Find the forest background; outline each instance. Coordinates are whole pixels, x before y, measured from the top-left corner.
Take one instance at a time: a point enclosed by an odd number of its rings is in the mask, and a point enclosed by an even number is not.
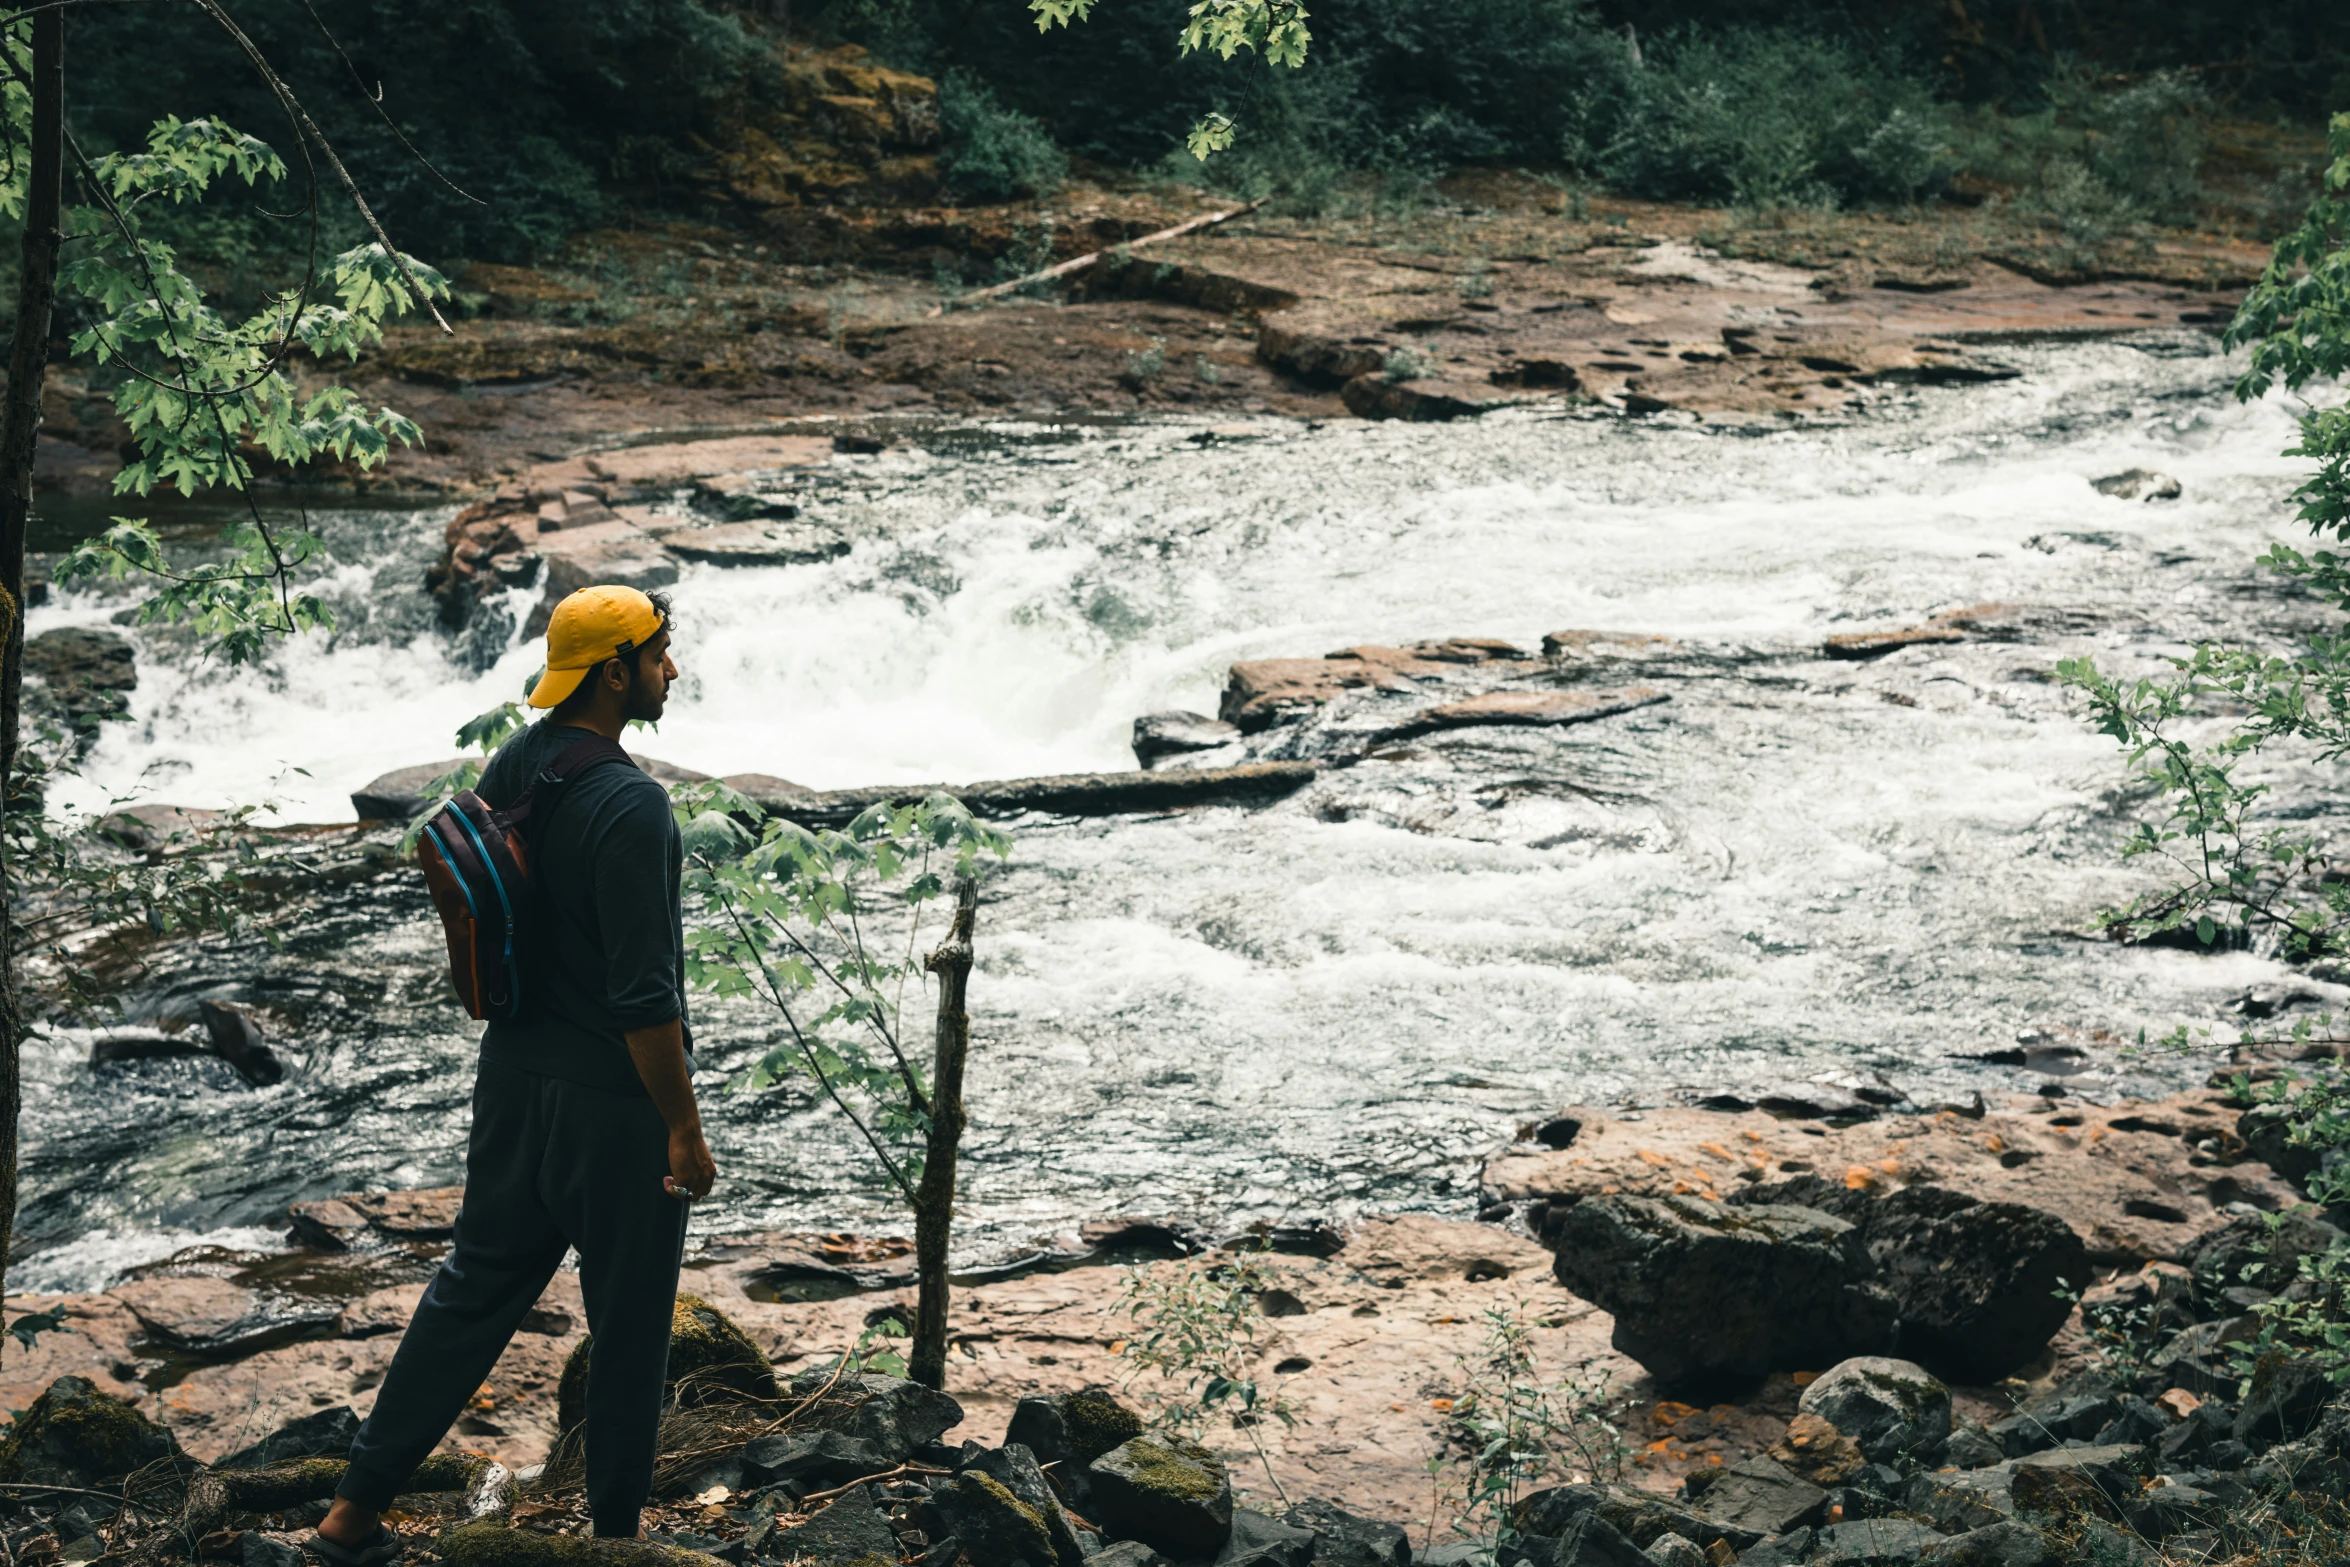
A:
[[[2089,238],[2134,221],[2197,224],[2208,137],[2199,117],[2225,119],[2240,140],[2298,128],[2308,156],[2251,156],[2282,188],[2236,201],[2244,226],[2274,234],[2313,194],[2319,127],[2350,94],[2350,39],[2321,0],[2238,6],[2215,0],[1838,0],[1789,12],[1747,0],[1353,0],[1313,13],[1311,62],[1298,71],[1178,52],[1184,0],[1116,0],[1078,26],[1041,31],[1025,7],[1001,0],[614,0],[586,7],[536,0],[358,0],[323,7],[331,41],[302,0],[253,0],[239,19],[306,101],[403,247],[434,261],[529,262],[599,223],[651,220],[692,207],[692,171],[748,105],[777,95],[778,42],[864,45],[882,62],[938,78],[948,193],[973,202],[1044,193],[1068,177],[1205,180],[1302,209],[1411,194],[1463,164],[1518,166],[1639,196],[1769,208],[1999,199]],[[196,8],[77,8],[75,129],[92,150],[135,146],[157,116],[207,114],[241,128],[269,124],[275,105]],[[181,252],[228,283],[274,276],[279,249],[304,242],[263,189],[186,209]],[[1203,167],[1181,150],[1186,131],[1210,111],[1239,122],[1235,150]]]

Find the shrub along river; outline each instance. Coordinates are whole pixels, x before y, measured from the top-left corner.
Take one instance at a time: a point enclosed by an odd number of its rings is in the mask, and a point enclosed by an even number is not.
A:
[[[2285,639],[2316,612],[2250,563],[2290,522],[2289,408],[2235,405],[2208,339],[2153,338],[2002,350],[2026,375],[1996,386],[1892,395],[1839,423],[1763,431],[1554,411],[1447,425],[1270,425],[1245,436],[1174,423],[934,427],[808,480],[805,509],[858,541],[826,565],[688,569],[676,590],[682,692],[644,752],[709,773],[767,772],[819,787],[1123,768],[1132,718],[1165,707],[1211,711],[1232,661],[1457,635],[1516,641],[1578,626],[1669,637],[1610,666],[1671,700],[1578,728],[1469,729],[1388,748],[1270,807],[1024,824],[980,920],[964,1251],[988,1258],[1110,1213],[1325,1216],[1373,1208],[1472,1209],[1479,1158],[1566,1101],[1638,1103],[1865,1070],[1922,1104],[2042,1083],[2040,1070],[1981,1059],[2033,1041],[2079,1046],[2073,1092],[2148,1092],[2207,1066],[2118,1048],[2144,1030],[2217,1023],[2247,989],[2343,994],[2256,956],[2123,948],[2089,935],[2096,909],[2139,884],[2114,858],[2128,811],[2120,757],[2051,674],[2070,655],[2138,670],[2206,635]],[[90,1032],[66,1028],[28,1046],[23,1288],[91,1287],[198,1238],[263,1245],[292,1198],[458,1179],[474,1033],[448,997],[428,908],[405,872],[336,892],[286,955],[209,944],[165,954],[129,1011],[154,1019],[209,995],[267,1008],[287,1080],[256,1092],[211,1059],[87,1066]],[[141,631],[139,690],[90,756],[81,804],[125,793],[203,807],[271,798],[288,821],[348,819],[347,793],[386,768],[448,756],[457,723],[516,692],[537,658],[512,632],[528,595],[485,606],[462,634],[439,628],[420,583],[447,511],[327,516],[342,628],[237,675]],[[770,1031],[752,1011],[698,1009],[721,1186],[696,1228],[898,1227],[869,1163],[801,1084],[757,1097],[722,1092]],[[1996,634],[1855,663],[1823,658],[1822,639],[1989,601],[2015,606]],[[2136,466],[2176,476],[2182,496],[2150,504],[2100,495],[2090,480]],[[67,595],[31,627],[105,622],[118,603]],[[2284,772],[2286,808],[2320,810],[2312,779]]]

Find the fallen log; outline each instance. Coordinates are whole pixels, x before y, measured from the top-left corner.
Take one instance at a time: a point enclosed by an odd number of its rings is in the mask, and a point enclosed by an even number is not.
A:
[[[1260,198],[1238,207],[1200,217],[1107,249],[1090,252],[1027,275],[956,297],[933,308],[928,314],[934,317],[953,309],[1008,295],[1025,287],[1066,276],[1096,265],[1113,251],[1129,251],[1217,226],[1231,219],[1258,210],[1267,198]]]
[[[1230,767],[1063,775],[975,783],[960,789],[945,785],[879,786],[820,792],[767,793],[742,791],[761,810],[809,828],[841,828],[875,804],[911,805],[936,792],[952,794],[976,815],[1000,818],[1029,812],[1089,816],[1155,811],[1202,804],[1261,802],[1286,796],[1312,780],[1319,768],[1313,762],[1264,762]]]

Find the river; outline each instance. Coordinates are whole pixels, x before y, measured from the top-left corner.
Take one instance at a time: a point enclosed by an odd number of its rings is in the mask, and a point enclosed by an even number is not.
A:
[[[689,570],[676,589],[681,692],[645,752],[711,773],[766,771],[815,788],[1126,767],[1131,719],[1164,707],[1210,711],[1231,661],[1460,634],[1536,644],[1546,630],[1591,626],[1673,639],[1625,666],[1671,701],[1583,728],[1467,730],[1343,771],[1270,808],[1024,824],[980,920],[964,1254],[997,1257],[1105,1214],[1341,1216],[1368,1209],[1472,1210],[1479,1159],[1564,1102],[1638,1103],[1821,1072],[1878,1071],[1917,1101],[2037,1085],[2037,1074],[1971,1059],[2044,1031],[2090,1048],[2076,1093],[2154,1092],[2207,1066],[2115,1049],[2140,1031],[2221,1022],[2228,999],[2284,976],[2263,956],[2131,949],[2084,937],[2098,908],[2142,884],[2118,865],[2121,759],[2050,676],[2064,656],[2138,670],[2206,635],[2290,636],[2313,612],[2250,564],[2291,527],[2288,405],[2237,406],[2208,339],[2171,336],[2000,349],[2025,375],[1997,386],[1891,394],[1840,422],[1764,431],[1556,410],[1446,425],[1274,424],[1219,435],[1184,422],[934,427],[881,456],[841,459],[808,504],[859,541],[828,565]],[[352,891],[295,951],[168,958],[130,1006],[149,1017],[213,993],[274,1008],[288,1081],[253,1092],[208,1060],[90,1069],[83,1029],[29,1044],[21,1288],[89,1288],[197,1239],[262,1246],[289,1199],[457,1178],[472,1034],[445,995],[427,908],[403,878]],[[456,724],[516,692],[536,660],[497,605],[463,638],[437,627],[419,582],[447,511],[325,514],[341,632],[282,649],[258,675],[229,675],[142,631],[140,689],[90,757],[79,803],[130,793],[195,806],[266,800],[288,821],[348,819],[347,792],[389,767],[450,755]],[[748,1011],[699,1012],[721,1188],[696,1228],[902,1228],[868,1165],[806,1091],[724,1093],[768,1026]],[[1914,648],[1862,665],[1822,659],[1822,637],[1990,600],[2020,606],[2013,638]],[[2183,497],[2147,505],[2100,496],[2090,479],[2138,465],[2177,476]],[[31,629],[105,621],[119,602],[71,594],[35,613]]]

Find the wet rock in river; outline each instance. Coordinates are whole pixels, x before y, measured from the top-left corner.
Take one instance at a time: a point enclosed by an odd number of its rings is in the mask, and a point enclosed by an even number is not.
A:
[[[365,1216],[345,1201],[331,1198],[299,1202],[289,1205],[288,1216],[294,1239],[313,1249],[327,1251],[347,1251],[364,1240],[371,1229]]]
[[[813,564],[848,554],[851,544],[836,528],[802,522],[772,520],[739,522],[710,526],[694,525],[650,531],[665,550],[679,558],[725,566]]]
[[[1856,1229],[1841,1219],[1808,1208],[1770,1205],[1730,1208],[1678,1196],[1659,1199],[1600,1196],[1569,1208],[1559,1227],[1555,1273],[1561,1284],[1615,1316],[1614,1347],[1643,1364],[1665,1388],[1701,1391],[1783,1370],[1830,1363],[1890,1347],[1895,1312]]]
[[[143,804],[110,813],[94,824],[97,833],[133,852],[157,857],[166,849],[187,846],[227,815],[220,811],[160,804]]]
[[[2156,471],[2133,467],[2119,473],[2091,480],[2092,487],[2101,494],[2120,500],[2150,502],[2177,499],[2182,493],[2182,486],[2176,478]]]
[[[233,1007],[206,1000],[198,1002],[199,1015],[207,1031],[213,1052],[227,1062],[250,1086],[263,1087],[274,1085],[283,1079],[283,1064],[264,1041],[259,1027],[247,1014]]]
[[[1228,764],[1243,759],[1241,732],[1235,725],[1201,714],[1184,711],[1166,711],[1138,717],[1133,724],[1131,745],[1138,766],[1148,771],[1164,764],[1183,766],[1200,765],[1200,757],[1213,756],[1208,765]]]
[[[1953,626],[1928,625],[1873,632],[1848,633],[1829,636],[1820,648],[1824,657],[1841,660],[1863,660],[1876,658],[1910,646],[1957,643],[1968,640],[1965,632]]]
[[[404,767],[385,773],[349,796],[355,815],[359,821],[407,821],[440,799],[432,785],[463,767],[480,764],[486,759],[478,755]],[[665,786],[707,781],[709,776],[650,757],[632,754],[631,759],[639,769]]]
[[[1385,731],[1380,738],[1392,740],[1406,739],[1447,729],[1495,725],[1565,726],[1618,715],[1669,700],[1666,693],[1651,687],[1632,687],[1620,690],[1497,690],[1424,710],[1407,721]]]
[[[1422,681],[1456,676],[1470,667],[1491,662],[1523,660],[1527,655],[1513,645],[1489,639],[1453,638],[1416,643],[1405,647],[1363,646],[1339,650],[1320,659],[1273,659],[1241,662],[1231,666],[1218,717],[1251,734],[1308,713],[1352,689],[1410,692]]]
[[[136,659],[132,644],[118,632],[93,627],[64,627],[26,639],[23,650],[24,671],[39,676],[58,705],[70,716],[91,718],[118,717],[127,712],[126,694],[137,687]]]
[[[182,1455],[177,1441],[170,1432],[121,1401],[101,1393],[86,1377],[69,1376],[57,1379],[14,1419],[0,1443],[0,1483],[85,1487]]]

